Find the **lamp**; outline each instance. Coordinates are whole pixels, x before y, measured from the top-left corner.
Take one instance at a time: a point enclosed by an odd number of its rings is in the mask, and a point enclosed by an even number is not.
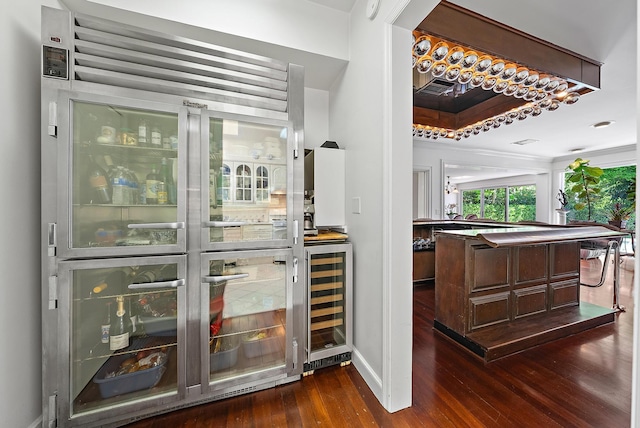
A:
[[[450,176],[447,176],[447,183],[445,187],[445,193],[448,194],[454,193],[455,194],[459,193],[459,191],[455,185],[451,185],[450,182]]]
[[[459,140],[531,117],[577,102],[580,96],[599,88],[600,68],[601,64],[479,15],[443,0],[413,33],[412,53],[414,74],[414,116],[413,135],[418,138]]]

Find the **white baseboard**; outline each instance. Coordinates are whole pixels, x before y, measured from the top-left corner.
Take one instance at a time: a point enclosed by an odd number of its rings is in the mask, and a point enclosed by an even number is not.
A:
[[[28,426],[28,428],[37,428],[41,427],[42,423],[42,415],[39,416],[39,417]]]
[[[371,367],[357,350],[355,347],[352,351],[352,363],[363,378],[368,386],[381,404],[383,403],[382,384],[381,378],[373,371]]]

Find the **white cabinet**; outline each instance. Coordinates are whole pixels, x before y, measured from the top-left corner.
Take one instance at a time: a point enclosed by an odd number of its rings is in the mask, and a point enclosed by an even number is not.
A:
[[[305,190],[313,190],[314,197],[315,223],[316,227],[331,227],[342,226],[346,225],[345,216],[345,150],[318,147],[305,156]]]

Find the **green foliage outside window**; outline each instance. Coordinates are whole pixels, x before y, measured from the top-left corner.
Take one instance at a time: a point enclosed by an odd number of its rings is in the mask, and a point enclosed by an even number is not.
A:
[[[633,207],[635,201],[636,165],[612,168],[605,168],[601,176],[599,185],[601,189],[598,200],[593,203],[591,219],[598,223],[608,223],[610,210],[616,203],[620,203],[624,207]],[[575,205],[578,201],[576,193],[571,191],[572,183],[565,182],[565,192],[568,196],[569,202],[568,206],[569,212],[567,216],[568,220],[575,220],[584,221],[588,219],[588,212],[585,210],[575,210]],[[627,228],[635,229],[635,211],[633,211],[627,224]]]
[[[508,221],[512,222],[523,221],[533,221],[536,217],[536,188],[533,184],[524,186],[502,187],[496,188],[467,190],[463,191],[462,200],[463,216],[470,214],[476,214],[478,217],[491,219],[499,221]],[[508,189],[509,201],[509,207],[508,218],[505,218],[506,194],[506,189]],[[481,203],[482,198],[484,198],[484,207]]]

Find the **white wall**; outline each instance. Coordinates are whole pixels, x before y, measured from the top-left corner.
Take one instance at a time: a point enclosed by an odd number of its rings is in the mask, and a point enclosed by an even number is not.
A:
[[[40,134],[39,126],[40,110],[40,4],[59,8],[58,2],[53,0],[27,0],[6,5],[0,15],[0,55],[3,59],[0,63],[0,91],[3,101],[0,105],[0,128],[2,136],[2,167],[0,171],[0,199],[3,203],[0,218],[2,229],[0,251],[0,267],[3,297],[0,301],[0,344],[0,424],[4,427],[28,427],[41,416],[41,345],[40,260]]]
[[[327,91],[309,88],[305,88],[304,95],[305,102],[304,105],[304,123],[305,139],[304,144],[306,149],[312,149],[320,146],[329,139],[329,92]]]
[[[553,170],[551,162],[534,158],[496,152],[483,152],[454,148],[449,145],[445,145],[414,139],[413,144],[413,169],[417,170],[432,167],[432,202],[433,212],[426,217],[439,218],[444,218],[443,209],[446,205],[443,190],[446,183],[443,168],[445,164],[452,164],[470,166],[479,166],[512,169],[517,161],[518,168],[522,169],[523,173],[548,174]],[[552,208],[541,201],[552,200],[554,195],[550,194],[551,188],[541,175],[535,179],[538,186],[537,195],[541,202],[537,207],[537,220],[546,222],[552,220]]]
[[[350,238],[354,243],[355,298],[354,319],[354,363],[385,408],[394,411],[411,405],[412,282],[411,255],[411,137],[412,105],[410,60],[411,29],[436,5],[438,1],[381,1],[376,18],[370,21],[365,15],[366,0],[358,0],[352,10],[350,24],[350,60],[342,76],[330,90],[330,137],[347,149],[347,220]],[[350,210],[352,198],[360,198],[361,213]]]

